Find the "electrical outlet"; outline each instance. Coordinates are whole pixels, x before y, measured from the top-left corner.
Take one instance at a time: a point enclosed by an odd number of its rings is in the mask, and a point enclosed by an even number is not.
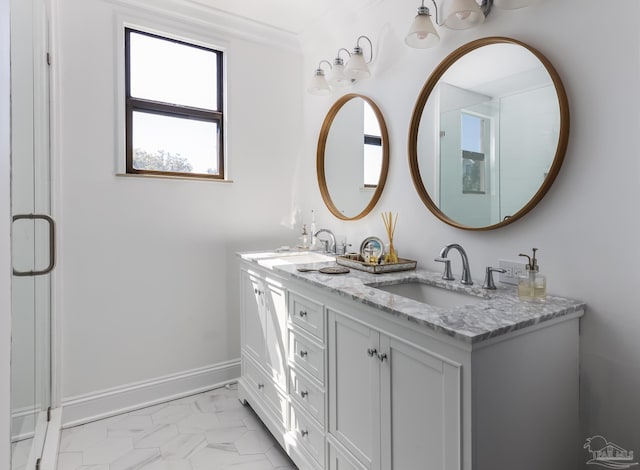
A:
[[[499,268],[505,269],[507,273],[499,273],[499,281],[506,284],[517,285],[518,283],[518,277],[522,276],[525,272],[525,263],[513,261],[505,260],[499,260]]]

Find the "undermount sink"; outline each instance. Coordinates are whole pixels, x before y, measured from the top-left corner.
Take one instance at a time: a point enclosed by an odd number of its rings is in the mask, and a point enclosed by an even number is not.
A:
[[[396,284],[377,286],[379,285],[371,285],[371,287],[393,294],[437,307],[450,308],[485,302],[488,299],[460,291],[451,290],[427,284],[417,281],[410,281]]]
[[[270,257],[263,253],[264,256],[260,256],[258,260],[258,264],[268,267],[295,264],[303,264],[327,262],[335,261],[335,257],[316,252],[312,252],[291,252],[273,253]]]

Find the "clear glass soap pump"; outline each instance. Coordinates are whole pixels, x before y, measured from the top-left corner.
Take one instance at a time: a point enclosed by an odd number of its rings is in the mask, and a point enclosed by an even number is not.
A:
[[[536,258],[536,254],[537,248],[532,248],[533,256],[531,257],[525,254],[519,254],[519,256],[528,258],[528,263],[525,267],[525,272],[518,280],[518,295],[521,300],[535,301],[542,302],[546,300],[546,277],[540,273]]]

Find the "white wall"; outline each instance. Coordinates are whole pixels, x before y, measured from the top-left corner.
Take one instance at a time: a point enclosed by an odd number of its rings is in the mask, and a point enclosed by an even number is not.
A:
[[[116,62],[115,12],[129,9],[99,0],[60,0],[56,14],[58,89],[61,190],[58,196],[61,257],[58,269],[62,339],[62,401],[132,384],[239,359],[238,272],[235,251],[279,246],[296,238],[290,222],[295,206],[291,184],[301,145],[301,57],[295,49],[274,46],[267,40],[229,33],[228,24],[210,24],[206,30],[226,44],[228,93],[227,146],[231,183],[123,177],[114,176],[115,160],[124,157],[116,142]],[[176,17],[190,14],[185,5]]]
[[[588,306],[581,328],[581,421],[583,439],[598,433],[628,449],[640,450],[640,340],[640,315],[637,302],[640,226],[638,211],[640,163],[636,138],[639,126],[640,40],[636,20],[640,10],[639,2],[624,2],[625,14],[607,22],[600,4],[575,0],[547,1],[525,9],[510,11],[493,10],[485,24],[475,30],[459,32],[441,29],[441,44],[434,50],[411,50],[402,43],[419,3],[412,0],[383,1],[376,3],[356,17],[329,18],[304,37],[305,72],[310,76],[319,59],[331,57],[339,47],[352,47],[358,35],[368,34],[377,46],[374,77],[350,90],[368,95],[379,105],[389,127],[391,150],[389,178],[381,199],[373,213],[359,222],[342,222],[332,217],[324,208],[314,180],[313,151],[323,117],[337,96],[322,98],[305,95],[305,142],[302,154],[304,163],[296,180],[299,193],[304,199],[304,211],[315,208],[319,225],[330,228],[356,246],[367,235],[385,236],[380,211],[399,211],[395,242],[401,256],[416,259],[422,267],[440,271],[433,259],[447,242],[460,242],[469,254],[474,277],[482,279],[485,266],[496,266],[498,258],[517,259],[517,254],[538,246],[542,271],[548,275],[549,293],[584,299]],[[514,37],[539,49],[555,65],[567,90],[571,111],[571,134],[565,162],[556,182],[540,204],[524,218],[504,228],[488,232],[465,232],[443,224],[422,205],[411,183],[407,159],[407,138],[413,105],[430,72],[451,51],[472,39],[495,35]],[[587,28],[597,28],[598,34],[585,34]],[[460,275],[460,262],[454,265],[454,275]],[[581,443],[568,443],[581,451]]]
[[[551,166],[556,150],[560,125],[559,120],[550,124],[544,117],[553,116],[558,108],[558,102],[554,87],[553,85],[500,98],[500,200],[502,217],[515,213],[526,204],[541,186]],[[527,122],[528,126],[517,126],[518,122]]]
[[[10,236],[11,219],[10,206],[10,53],[9,0],[0,0],[0,468],[10,468],[10,349],[11,327],[11,269]]]

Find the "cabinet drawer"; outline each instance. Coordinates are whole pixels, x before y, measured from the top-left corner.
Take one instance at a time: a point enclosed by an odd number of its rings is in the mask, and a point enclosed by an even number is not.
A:
[[[290,318],[293,323],[317,338],[322,344],[324,341],[324,310],[322,305],[293,292],[290,292],[289,305]]]
[[[291,429],[294,433],[297,441],[320,465],[323,469],[325,466],[325,443],[324,432],[314,424],[312,420],[302,412],[295,406],[295,405],[291,405]]]
[[[322,425],[324,426],[325,420],[325,394],[323,390],[316,385],[301,372],[297,372],[294,368],[290,368],[289,377],[290,375],[290,394],[298,403],[298,405],[306,411]]]
[[[324,349],[294,330],[290,330],[290,358],[297,366],[302,368],[322,383],[324,383]]]
[[[261,405],[268,408],[282,424],[286,424],[287,420],[287,410],[288,402],[286,397],[279,391],[275,385],[258,367],[251,359],[243,356],[243,377],[252,389],[262,402]]]

